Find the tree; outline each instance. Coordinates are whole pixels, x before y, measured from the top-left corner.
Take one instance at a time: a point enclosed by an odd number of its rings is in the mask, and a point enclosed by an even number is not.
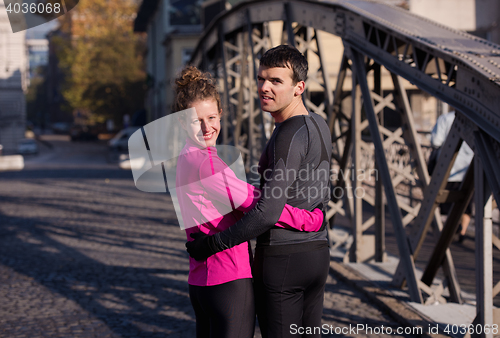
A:
[[[45,122],[46,117],[45,112],[48,112],[49,109],[47,101],[47,83],[45,73],[45,67],[39,67],[35,72],[36,75],[30,79],[30,85],[27,92],[26,97],[26,105],[27,119],[32,122],[40,126],[45,126]]]
[[[64,70],[65,78],[62,88],[62,94],[67,104],[65,109],[69,111],[79,110],[89,112],[93,122],[103,122],[110,117],[120,124],[122,115],[127,114],[131,115],[143,106],[146,87],[143,56],[145,45],[144,38],[133,33],[133,22],[137,9],[137,2],[129,0],[108,1],[104,0],[88,0],[80,2],[75,8],[59,19],[61,24],[60,28],[64,35],[54,38],[57,45],[57,54],[60,66]]]

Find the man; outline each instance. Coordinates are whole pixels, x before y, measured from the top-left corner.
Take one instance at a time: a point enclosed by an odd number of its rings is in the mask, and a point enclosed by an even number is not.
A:
[[[263,337],[288,337],[302,328],[316,328],[310,337],[321,337],[320,331],[324,291],[329,265],[329,252],[326,231],[324,227],[317,232],[303,232],[280,229],[274,226],[281,214],[286,203],[298,208],[310,210],[325,206],[329,199],[329,187],[331,148],[331,135],[326,123],[320,116],[308,112],[302,100],[308,66],[306,58],[294,47],[282,45],[267,51],[260,61],[258,76],[258,91],[262,109],[271,113],[275,120],[276,127],[259,161],[262,196],[257,205],[240,220],[228,229],[211,237],[200,233],[192,236],[195,240],[186,244],[189,254],[196,259],[202,260],[215,253],[256,237],[257,243],[253,272],[257,312],[259,323]]]

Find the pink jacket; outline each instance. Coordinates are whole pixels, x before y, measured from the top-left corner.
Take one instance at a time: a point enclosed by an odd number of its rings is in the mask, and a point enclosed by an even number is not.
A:
[[[233,171],[218,157],[216,147],[210,147],[201,150],[192,140],[188,139],[179,157],[176,172],[176,192],[188,241],[192,241],[189,234],[200,231],[210,235],[225,230],[241,218],[244,212],[251,210],[258,201],[260,192],[257,188],[237,178]],[[197,261],[190,257],[190,271],[188,281],[190,285],[205,286],[216,285],[239,279],[252,277],[251,272],[248,243],[243,243],[234,247],[218,253],[210,257],[205,261]],[[323,213],[317,209],[312,212],[286,205],[276,226],[304,231],[316,231],[321,227],[323,220]]]

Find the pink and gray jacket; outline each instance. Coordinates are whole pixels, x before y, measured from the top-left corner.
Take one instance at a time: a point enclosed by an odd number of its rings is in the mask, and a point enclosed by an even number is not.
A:
[[[225,162],[217,154],[216,147],[199,148],[189,137],[178,158],[176,173],[176,192],[188,241],[192,241],[189,234],[200,231],[211,235],[225,230],[242,218],[245,212],[249,211],[257,204],[260,194],[259,189],[239,179]],[[210,257],[205,261],[197,261],[190,257],[190,269],[188,281],[189,285],[204,286],[216,285],[239,279],[252,277],[251,272],[248,241],[220,252]],[[317,231],[323,223],[323,213],[318,209],[311,211],[296,208],[286,204],[276,226],[287,229],[293,229],[300,231]]]

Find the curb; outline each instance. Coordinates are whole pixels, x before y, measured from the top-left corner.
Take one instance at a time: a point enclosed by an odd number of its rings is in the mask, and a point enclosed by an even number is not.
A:
[[[36,134],[35,139],[36,141],[42,144],[48,148],[51,149],[53,149],[54,146],[50,142],[43,140],[37,135]]]
[[[428,317],[419,312],[404,302],[396,299],[393,294],[377,285],[355,270],[344,264],[331,260],[330,263],[330,272],[336,277],[342,281],[354,287],[362,292],[372,301],[391,316],[402,325],[415,327],[419,326],[423,328],[424,333],[419,337],[431,338],[443,338],[449,336],[442,334],[430,334],[428,331],[429,326],[435,327],[438,324]]]

